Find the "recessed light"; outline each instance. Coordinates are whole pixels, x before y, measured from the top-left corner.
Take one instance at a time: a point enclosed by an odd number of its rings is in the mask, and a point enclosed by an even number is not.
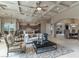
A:
[[[58,10],[61,9],[57,7],[56,9]]]

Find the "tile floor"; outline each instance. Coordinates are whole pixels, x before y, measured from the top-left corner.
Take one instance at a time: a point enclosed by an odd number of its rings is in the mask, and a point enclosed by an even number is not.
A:
[[[64,37],[62,36],[57,36],[57,38],[50,37],[52,38],[50,40],[64,46],[72,49],[73,50],[75,51],[69,54],[63,55],[57,58],[79,58],[79,40],[75,39],[64,39]]]

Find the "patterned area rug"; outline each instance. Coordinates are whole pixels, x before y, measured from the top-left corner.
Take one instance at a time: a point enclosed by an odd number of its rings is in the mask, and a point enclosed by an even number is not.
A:
[[[18,52],[14,53],[10,53],[9,57],[13,57],[22,58],[54,58],[64,55],[68,54],[73,52],[73,50],[66,47],[60,46],[62,45],[57,45],[57,50],[50,51],[38,54],[35,53],[35,51],[32,51],[28,53],[29,52],[23,53],[16,53]]]

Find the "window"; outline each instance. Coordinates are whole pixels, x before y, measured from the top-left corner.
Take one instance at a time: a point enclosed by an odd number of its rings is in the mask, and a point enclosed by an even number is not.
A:
[[[4,31],[15,31],[16,27],[16,25],[14,24],[9,23],[5,23],[4,26]]]

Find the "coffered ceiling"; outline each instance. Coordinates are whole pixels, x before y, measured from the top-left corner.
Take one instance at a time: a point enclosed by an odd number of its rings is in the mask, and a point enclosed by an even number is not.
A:
[[[62,12],[66,12],[65,11],[70,9],[68,8],[74,7],[79,4],[79,2],[77,1],[41,1],[40,7],[41,5],[41,7],[44,6],[48,6],[42,9],[44,10],[39,10],[35,12],[36,9],[32,7],[37,7],[37,4],[36,3],[40,1],[0,1],[0,17],[7,17],[5,18],[9,17],[14,18],[25,21],[36,21],[41,19],[45,19],[43,20],[48,19],[49,19],[53,16]]]

